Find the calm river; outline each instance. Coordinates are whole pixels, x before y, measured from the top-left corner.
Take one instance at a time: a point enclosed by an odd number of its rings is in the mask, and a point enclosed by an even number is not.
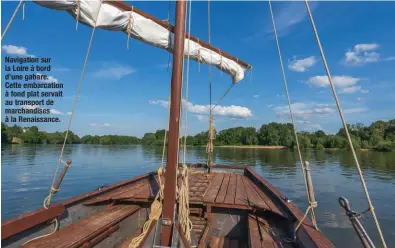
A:
[[[337,200],[340,195],[350,199],[351,207],[357,211],[363,211],[367,209],[367,203],[350,151],[303,151],[304,159],[309,160],[312,168],[312,175],[318,206],[316,212],[319,229],[338,247],[361,247],[359,241],[344,211],[339,205]],[[161,156],[161,147],[123,146],[73,145],[67,147],[64,158],[73,160],[72,166],[67,174],[58,194],[54,197],[54,201],[60,201],[75,195],[93,190],[103,185],[109,184],[155,170],[160,166]],[[60,146],[27,146],[14,145],[2,147],[1,156],[1,177],[2,181],[1,190],[1,207],[2,221],[31,210],[41,207],[43,199],[48,192],[56,165],[60,150]],[[219,164],[233,164],[254,166],[256,171],[266,178],[293,201],[304,211],[307,205],[304,185],[299,165],[295,163],[297,156],[295,152],[286,150],[239,149],[223,148],[216,148],[215,157],[215,162]],[[365,152],[359,152],[358,157],[363,168],[367,184],[388,245],[395,247],[395,153]],[[188,148],[187,162],[205,162],[206,154],[204,148]],[[379,248],[377,232],[370,214],[362,219],[368,232]]]

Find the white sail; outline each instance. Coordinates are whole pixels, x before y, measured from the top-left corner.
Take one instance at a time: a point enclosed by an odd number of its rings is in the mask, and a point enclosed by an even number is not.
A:
[[[67,0],[49,1],[45,1],[33,1],[36,3],[47,8],[66,11],[76,19],[78,13],[78,21],[92,27],[96,25],[97,28],[116,31],[121,31],[127,34],[134,38],[149,44],[172,52],[173,46],[173,34],[167,29],[152,20],[132,11],[124,11],[104,1],[100,7],[100,0],[85,0],[73,1]],[[201,63],[213,65],[224,72],[232,76],[233,83],[237,83],[243,79],[246,68],[240,65],[236,62],[223,56],[218,52],[208,49],[193,41],[186,38],[185,45],[184,54],[192,59]],[[97,11],[100,11],[99,16]],[[96,16],[97,20],[95,25]],[[189,53],[188,52],[189,45]]]

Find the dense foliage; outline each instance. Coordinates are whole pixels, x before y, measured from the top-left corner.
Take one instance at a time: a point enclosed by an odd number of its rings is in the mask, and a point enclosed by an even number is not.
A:
[[[8,126],[2,123],[1,132],[1,143],[11,143],[16,142],[15,138],[19,139],[17,143],[34,144],[63,144],[66,132],[60,132],[50,133],[42,131],[39,131],[37,127],[35,126],[27,128],[23,128],[16,125],[12,126]],[[68,144],[93,144],[114,145],[118,145],[140,144],[140,139],[134,136],[109,135],[99,136],[94,136],[88,135],[81,138],[75,134],[70,130],[66,142]]]
[[[226,129],[216,133],[216,137],[213,144],[217,146],[226,145],[238,145],[236,146],[250,145],[283,146],[291,148],[296,146],[292,124],[273,123],[263,125],[258,129],[251,127],[238,127]],[[353,142],[355,148],[386,150],[392,150],[395,146],[395,119],[388,121],[377,121],[368,126],[361,124],[356,124],[348,125]],[[165,130],[159,130],[154,133],[147,133],[140,139],[133,136],[107,135],[101,136],[94,136],[88,135],[81,138],[70,131],[68,136],[67,143],[72,144],[81,144],[126,145],[132,144],[155,145],[163,145]],[[1,130],[2,143],[11,143],[14,138],[19,138],[19,143],[38,144],[63,144],[65,132],[60,132],[50,133],[39,131],[37,127],[23,128],[16,125],[12,126],[8,126],[2,123]],[[318,149],[331,148],[348,148],[345,131],[342,127],[337,134],[327,134],[321,130],[314,132],[298,132],[300,148],[314,148]],[[194,136],[187,136],[186,141],[187,145],[194,146],[205,146],[207,143],[208,131],[199,133]]]

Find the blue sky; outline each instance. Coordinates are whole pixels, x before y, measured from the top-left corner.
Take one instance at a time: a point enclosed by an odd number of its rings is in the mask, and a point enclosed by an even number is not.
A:
[[[130,40],[130,50],[126,48],[126,34],[102,30],[96,31],[79,100],[72,125],[72,130],[79,135],[94,134],[121,134],[141,136],[145,133],[166,127],[166,101],[168,97],[171,72],[166,70],[168,55],[166,51],[144,44],[136,40]],[[377,119],[388,120],[395,117],[395,2],[312,2],[311,6],[315,20],[346,118],[349,123],[361,122],[367,125]],[[245,80],[237,84],[220,104],[221,115],[216,118],[215,124],[218,130],[236,126],[260,126],[271,121],[286,122],[289,118],[281,72],[267,2],[211,2],[211,41],[213,45],[253,65],[252,78],[246,74]],[[310,131],[320,129],[332,133],[337,131],[341,124],[327,80],[313,32],[303,2],[273,2],[273,9],[278,30],[281,48],[298,130]],[[6,54],[19,53],[41,57],[51,57],[53,70],[50,75],[64,84],[64,98],[56,101],[53,113],[61,118],[62,123],[52,124],[38,124],[40,129],[48,131],[60,131],[65,129],[69,117],[66,113],[71,110],[92,28],[80,24],[77,31],[72,17],[65,12],[49,10],[28,1],[25,12],[25,20],[18,14],[2,43],[2,63]],[[192,62],[190,67],[188,133],[193,134],[207,129],[208,124],[207,111],[209,102],[208,87],[208,67]],[[192,2],[192,34],[206,41],[208,36],[207,13],[207,2]],[[231,78],[213,67],[213,101],[217,101],[231,84]],[[135,6],[161,19],[167,19],[168,2],[134,2]],[[2,28],[3,30],[18,2],[2,2]],[[4,79],[2,78],[2,91],[4,92]]]

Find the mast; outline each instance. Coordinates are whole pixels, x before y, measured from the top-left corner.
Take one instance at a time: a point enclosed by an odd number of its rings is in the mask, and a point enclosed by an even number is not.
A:
[[[172,233],[176,200],[176,195],[177,173],[179,153],[179,133],[180,111],[181,104],[182,84],[183,69],[184,49],[185,25],[186,15],[186,0],[176,1],[176,13],[174,37],[174,44],[173,65],[171,85],[170,117],[168,150],[167,153],[167,162],[165,174],[164,197],[163,203],[162,222],[161,245],[164,246],[170,246]]]

